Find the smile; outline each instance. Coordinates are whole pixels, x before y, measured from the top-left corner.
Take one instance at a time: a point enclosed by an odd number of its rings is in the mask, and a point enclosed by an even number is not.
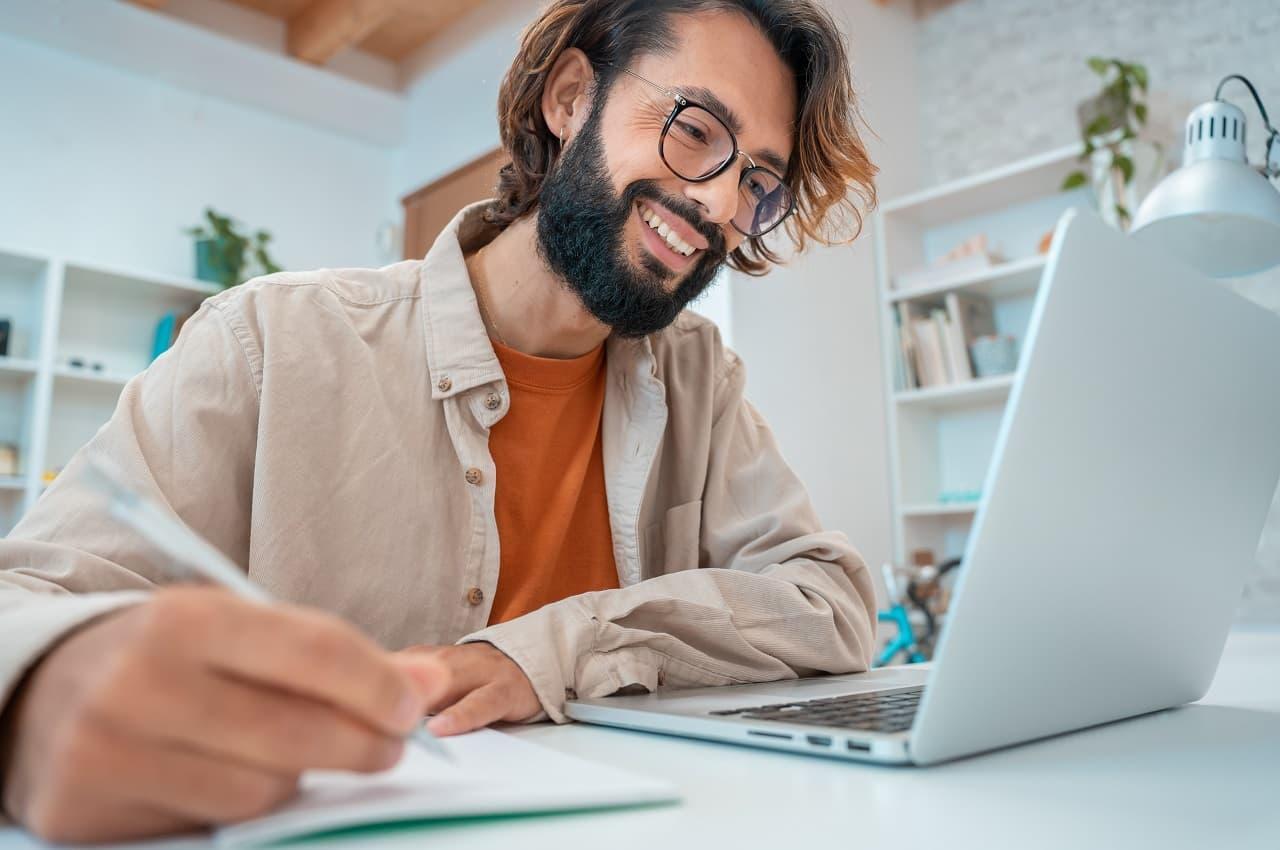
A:
[[[680,236],[675,225],[658,211],[641,201],[639,205],[640,215],[645,224],[659,236],[672,251],[684,257],[689,257],[698,249]]]

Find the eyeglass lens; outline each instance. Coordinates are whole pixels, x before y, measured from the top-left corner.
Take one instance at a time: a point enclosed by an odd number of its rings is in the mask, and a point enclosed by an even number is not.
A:
[[[729,130],[713,113],[696,106],[687,106],[677,112],[662,140],[661,156],[671,170],[683,179],[698,180],[718,172],[735,153],[735,143]],[[774,228],[791,209],[791,192],[778,176],[763,168],[749,167],[743,171],[739,184],[740,204],[732,223],[745,235],[759,235]]]

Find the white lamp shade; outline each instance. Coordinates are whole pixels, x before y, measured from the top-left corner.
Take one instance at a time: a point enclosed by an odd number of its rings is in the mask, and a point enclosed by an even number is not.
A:
[[[1280,263],[1280,193],[1265,177],[1246,164],[1226,159],[1206,159],[1186,165],[1164,179],[1145,199],[1134,220],[1133,237],[1166,254],[1176,256],[1209,276],[1223,277],[1253,274]]]

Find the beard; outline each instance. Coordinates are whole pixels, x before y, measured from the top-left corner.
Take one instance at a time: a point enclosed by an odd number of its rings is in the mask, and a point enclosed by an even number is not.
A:
[[[706,291],[726,258],[725,241],[720,229],[704,221],[696,203],[661,192],[655,181],[643,180],[629,184],[620,196],[614,194],[606,165],[600,126],[600,100],[577,137],[565,150],[543,183],[537,216],[538,250],[546,265],[597,319],[622,337],[639,338],[669,326],[684,307]],[[639,199],[653,199],[684,219],[708,240],[708,246],[672,292],[663,285],[679,275],[642,249],[639,267],[629,260],[624,242],[625,228]]]

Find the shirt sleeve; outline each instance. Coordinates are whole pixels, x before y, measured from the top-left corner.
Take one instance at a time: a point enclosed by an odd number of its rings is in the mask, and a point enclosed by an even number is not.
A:
[[[105,458],[121,471],[128,486],[174,514],[240,564],[247,559],[249,510],[258,400],[252,359],[220,306],[208,301],[185,325],[175,346],[125,386],[111,418],[77,454],[8,537],[0,540],[0,711],[25,672],[66,633],[96,617],[146,598],[147,591],[167,580],[168,568],[149,545],[106,515],[105,502],[85,481],[84,468],[92,458]]]
[[[732,355],[718,389],[707,478],[701,508],[700,542],[708,567],[672,572],[623,588],[574,596],[462,639],[489,642],[513,659],[530,679],[549,718],[564,723],[564,702],[574,697],[597,698],[626,688],[691,687],[778,680],[816,674],[866,671],[875,645],[875,603],[873,585],[864,561],[842,533],[822,530],[804,487],[784,461],[769,427],[744,396],[744,375],[738,359]]]

